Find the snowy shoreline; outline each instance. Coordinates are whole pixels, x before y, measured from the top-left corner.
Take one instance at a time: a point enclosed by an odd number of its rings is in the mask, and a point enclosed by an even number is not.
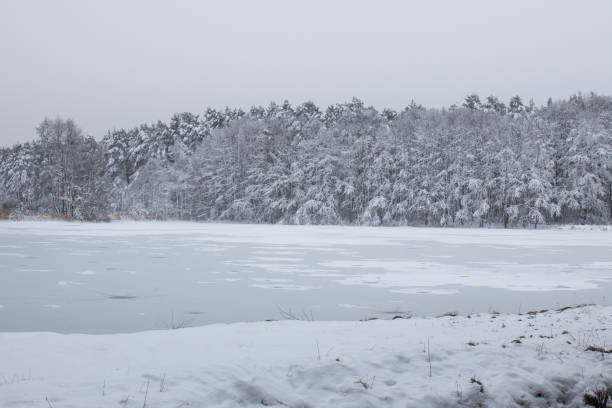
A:
[[[222,324],[174,330],[108,335],[64,335],[40,332],[24,333],[0,333],[0,407],[51,406],[57,408],[80,407],[202,407],[209,406],[222,407],[271,405],[297,407],[328,407],[553,406],[582,406],[583,394],[612,382],[612,355],[586,350],[589,345],[609,349],[612,342],[612,307],[589,306],[531,314],[490,314],[350,322],[286,321]]]
[[[504,227],[503,223],[488,223],[482,226],[475,223],[466,223],[462,225],[445,225],[420,223],[408,224],[389,224],[371,225],[355,223],[321,224],[303,224],[229,221],[225,220],[207,220],[201,221],[172,218],[158,219],[150,219],[134,217],[110,217],[105,220],[83,220],[58,217],[42,214],[38,215],[24,214],[14,214],[9,218],[0,218],[0,223],[21,223],[36,222],[90,224],[90,225],[103,224],[156,223],[164,223],[196,224],[230,225],[281,226],[341,227],[370,228],[405,228],[444,229],[497,230],[591,230],[608,231],[612,229],[612,224],[608,223],[578,224],[569,223],[563,224],[540,224],[536,227],[516,225]]]

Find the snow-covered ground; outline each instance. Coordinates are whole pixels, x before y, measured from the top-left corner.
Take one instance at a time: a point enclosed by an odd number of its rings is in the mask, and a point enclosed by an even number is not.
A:
[[[161,329],[177,324],[196,325],[277,319],[288,313],[312,316],[316,320],[358,320],[370,317],[388,318],[392,315],[410,313],[422,316],[436,316],[453,310],[462,314],[491,311],[515,312],[583,303],[611,304],[612,276],[612,231],[601,227],[569,230],[554,229],[540,230],[393,228],[216,224],[173,222],[114,222],[107,224],[32,222],[0,222],[0,331],[49,331],[69,333],[111,333]]]
[[[478,314],[469,316],[344,322],[281,321],[275,322],[220,324],[185,329],[109,335],[65,335],[49,333],[0,333],[0,406],[73,408],[92,407],[259,407],[263,406],[316,407],[581,407],[583,394],[612,382],[612,355],[585,349],[589,346],[609,348],[612,343],[612,307],[593,306],[534,314]]]
[[[119,222],[99,224],[56,222],[1,222],[0,235],[0,407],[223,407],[276,405],[294,407],[545,407],[581,407],[584,393],[612,384],[612,355],[586,349],[591,345],[609,351],[612,343],[612,307],[608,298],[612,284],[612,232],[599,228],[532,230],[322,227],[260,225]],[[160,327],[208,324],[174,330],[141,331]],[[558,310],[561,306],[590,302],[597,305]],[[460,311],[459,316],[435,317],[448,311]],[[304,320],[264,321],[293,316]],[[535,308],[552,310],[527,313]]]

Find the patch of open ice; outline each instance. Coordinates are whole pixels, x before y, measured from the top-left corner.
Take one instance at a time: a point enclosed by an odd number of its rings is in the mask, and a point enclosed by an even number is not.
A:
[[[97,274],[97,272],[93,270],[87,270],[79,272],[78,271],[79,274],[84,275],[93,275]]]

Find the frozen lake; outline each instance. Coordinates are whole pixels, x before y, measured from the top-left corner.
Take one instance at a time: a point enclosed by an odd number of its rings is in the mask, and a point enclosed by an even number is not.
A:
[[[114,222],[109,224],[29,222],[0,222],[0,331],[44,331],[94,333],[128,332],[164,328],[184,322],[191,326],[211,323],[279,319],[288,313],[317,320],[355,320],[373,317],[388,318],[398,314],[437,315],[452,311],[463,314],[487,311],[514,312],[556,307],[578,303],[612,304],[608,295],[612,293],[612,231],[592,230],[528,230],[389,228],[136,222]]]

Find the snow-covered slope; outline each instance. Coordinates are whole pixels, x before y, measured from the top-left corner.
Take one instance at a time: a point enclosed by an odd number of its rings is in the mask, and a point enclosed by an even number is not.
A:
[[[322,407],[537,406],[582,406],[583,393],[612,381],[612,357],[608,354],[584,350],[590,345],[609,349],[612,342],[612,307],[589,306],[566,310],[521,315],[487,314],[468,316],[344,322],[287,321],[214,325],[176,330],[109,335],[63,335],[51,333],[0,333],[0,407],[51,406],[55,408],[86,407],[213,407],[256,406]]]

